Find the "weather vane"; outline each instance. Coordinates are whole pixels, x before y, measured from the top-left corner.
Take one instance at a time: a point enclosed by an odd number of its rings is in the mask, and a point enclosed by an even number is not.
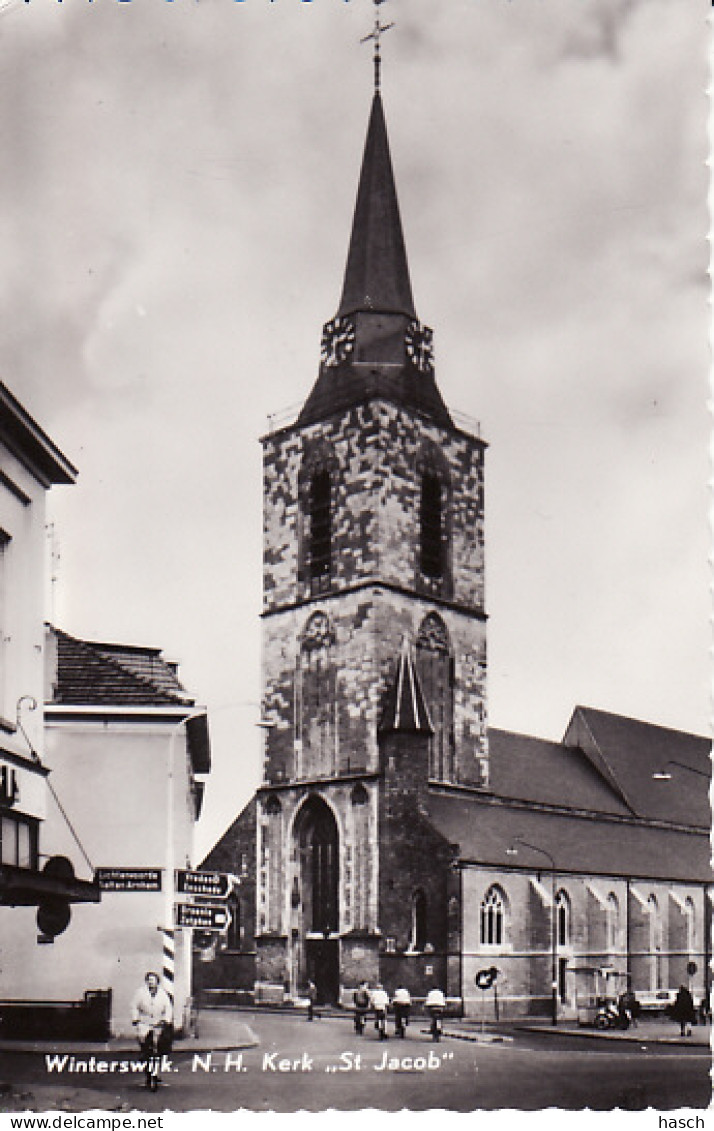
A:
[[[394,26],[394,22],[382,24],[379,17],[379,6],[386,0],[374,0],[375,10],[375,19],[373,31],[368,35],[362,38],[360,42],[364,43],[374,39],[374,73],[375,93],[380,92],[380,69],[381,65],[380,50],[380,40],[381,34]]]

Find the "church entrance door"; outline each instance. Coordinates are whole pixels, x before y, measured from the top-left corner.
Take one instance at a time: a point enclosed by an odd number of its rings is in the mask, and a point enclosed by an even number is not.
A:
[[[305,944],[306,965],[309,979],[315,983],[317,994],[317,1000],[319,1004],[336,1004],[339,1000],[339,939],[306,939]]]

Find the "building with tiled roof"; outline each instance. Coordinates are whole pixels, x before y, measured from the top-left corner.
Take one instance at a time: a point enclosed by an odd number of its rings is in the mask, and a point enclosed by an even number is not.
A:
[[[324,325],[318,375],[295,422],[264,437],[263,719],[268,720],[263,781],[255,797],[203,862],[205,867],[238,870],[249,851],[236,916],[241,926],[217,958],[199,965],[204,989],[244,989],[260,1001],[299,997],[311,979],[322,1001],[348,1001],[360,981],[407,986],[416,999],[438,984],[459,1010],[479,1016],[586,1016],[597,993],[631,988],[650,1003],[665,1002],[682,982],[700,999],[709,995],[712,952],[709,739],[578,706],[559,743],[488,727],[484,566],[484,444],[478,430],[458,427],[436,384],[431,330],[417,320],[380,92],[376,90],[370,114],[342,292],[336,315]]]
[[[14,996],[27,998],[81,1000],[86,990],[111,991],[111,1026],[114,1034],[131,1033],[130,1002],[147,969],[160,970],[172,995],[179,1027],[191,994],[191,930],[175,929],[175,871],[193,867],[193,833],[202,803],[205,776],[210,770],[210,746],[206,711],[183,689],[176,665],[166,660],[159,649],[83,640],[55,627],[45,626],[45,750],[52,769],[51,780],[59,804],[48,804],[43,831],[45,851],[79,858],[77,873],[102,892],[100,906],[73,909],[73,929],[56,937],[51,947],[37,948],[22,962],[20,936],[3,941],[4,960],[13,972]]]

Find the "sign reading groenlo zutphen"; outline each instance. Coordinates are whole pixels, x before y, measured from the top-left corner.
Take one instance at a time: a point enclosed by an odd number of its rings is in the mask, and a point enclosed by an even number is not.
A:
[[[227,930],[231,922],[231,913],[224,904],[213,904],[205,903],[199,904],[177,903],[175,907],[175,925],[181,927],[187,927],[203,931],[215,931],[222,932]]]

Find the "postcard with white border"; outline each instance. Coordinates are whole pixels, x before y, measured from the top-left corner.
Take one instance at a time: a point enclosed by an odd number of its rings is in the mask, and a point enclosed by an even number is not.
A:
[[[710,645],[708,155],[709,7],[686,0],[5,0],[0,5],[0,288],[0,1109],[3,1129],[48,1112],[48,1127],[171,1127],[226,1114],[387,1112],[402,1123],[438,1111],[490,1121],[615,1117],[643,1127],[702,1127],[711,1099]]]

